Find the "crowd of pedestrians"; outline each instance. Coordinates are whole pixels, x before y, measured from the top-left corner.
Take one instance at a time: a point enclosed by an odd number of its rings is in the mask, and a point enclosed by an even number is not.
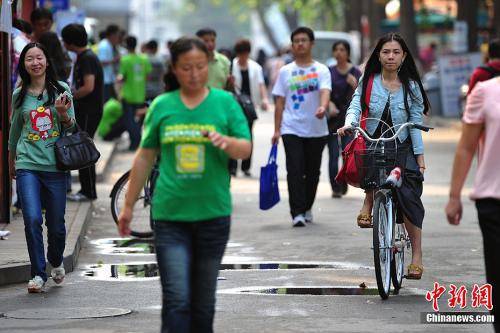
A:
[[[53,18],[49,10],[37,8],[31,16],[31,25],[19,20],[13,57],[13,106],[9,147],[10,175],[17,180],[18,205],[22,210],[32,270],[28,292],[41,292],[47,279],[42,230],[43,208],[48,229],[47,258],[52,268],[51,274],[56,284],[63,281],[65,273],[62,261],[66,235],[64,217],[66,200],[89,201],[97,199],[95,165],[79,170],[80,190],[72,193],[70,174],[57,169],[52,144],[64,133],[78,126],[92,137],[98,132],[106,140],[118,139],[126,130],[129,140],[129,151],[136,151],[125,204],[119,218],[119,231],[122,236],[130,234],[133,207],[153,165],[157,162],[160,172],[152,204],[156,249],[163,293],[162,332],[212,332],[217,274],[229,236],[231,213],[230,179],[238,173],[238,159],[244,176],[251,176],[252,128],[260,112],[270,110],[270,95],[274,103],[274,131],[271,140],[276,146],[282,138],[285,151],[290,213],[293,227],[305,227],[314,220],[312,212],[319,180],[323,150],[328,147],[332,197],[338,198],[347,193],[347,184],[336,178],[340,152],[352,139],[348,127],[359,122],[364,109],[368,110],[367,132],[374,137],[385,137],[390,129],[408,121],[421,124],[430,107],[414,60],[404,40],[397,34],[388,34],[379,39],[362,72],[350,60],[350,44],[340,40],[331,46],[336,65],[329,67],[313,59],[314,31],[301,26],[290,35],[291,47],[270,60],[262,50],[256,60],[251,59],[252,45],[248,39],[237,40],[233,50],[217,51],[217,32],[210,28],[199,29],[194,37],[184,37],[168,43],[168,56],[160,56],[156,39],[139,45],[136,37],[127,34],[116,25],[110,25],[100,34],[101,40],[92,47],[84,25],[70,24],[63,28],[60,36],[52,32]],[[490,79],[472,91],[464,117],[464,132],[457,153],[447,214],[451,224],[458,224],[461,213],[459,194],[478,141],[486,154],[480,162],[474,195],[484,236],[488,282],[497,287],[498,249],[498,230],[489,216],[498,212],[498,190],[483,177],[495,167],[492,149],[496,137],[494,121],[488,128],[484,124],[498,104],[490,104],[498,95],[498,79]],[[398,204],[412,243],[412,262],[408,269],[407,278],[420,279],[423,274],[421,232],[425,211],[421,199],[423,178],[426,167],[421,132],[415,129],[406,129],[399,134],[397,146],[410,152],[401,163],[405,168],[404,184],[397,192]],[[362,228],[372,228],[373,193],[368,190],[356,223]],[[498,42],[492,42],[490,67],[495,69],[498,61]],[[366,96],[369,82],[371,95]]]

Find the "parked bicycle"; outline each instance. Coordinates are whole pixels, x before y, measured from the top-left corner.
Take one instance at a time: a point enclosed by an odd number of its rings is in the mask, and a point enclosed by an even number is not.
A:
[[[131,231],[131,236],[139,238],[151,238],[153,235],[153,229],[151,217],[151,205],[154,187],[159,174],[158,163],[156,163],[150,174],[141,194],[136,203],[133,210],[134,220],[133,228]],[[117,180],[110,194],[111,200],[111,211],[114,221],[118,226],[118,217],[125,202],[125,197],[127,192],[130,174],[130,169]]]
[[[394,289],[394,294],[398,294],[404,277],[404,267],[405,251],[410,251],[411,243],[405,228],[402,214],[398,213],[398,207],[395,189],[401,186],[404,175],[406,156],[409,149],[399,148],[396,139],[402,130],[407,127],[427,131],[434,128],[409,122],[401,125],[398,130],[394,133],[394,127],[389,129],[394,135],[390,137],[372,138],[361,128],[353,124],[351,130],[361,134],[368,142],[372,143],[366,150],[355,152],[355,161],[359,172],[361,188],[374,191],[373,220],[373,244],[375,272],[378,291],[381,298],[386,300],[389,296],[392,282]],[[387,148],[385,143],[395,141],[394,148]]]

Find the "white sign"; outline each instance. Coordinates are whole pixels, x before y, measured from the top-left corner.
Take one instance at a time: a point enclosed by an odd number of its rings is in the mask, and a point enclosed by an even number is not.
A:
[[[467,84],[472,73],[475,68],[481,65],[482,61],[482,55],[479,53],[470,53],[458,55],[445,55],[438,58],[440,89],[442,108],[443,115],[449,117],[455,117],[460,115],[460,88],[463,84]]]
[[[9,34],[11,33],[12,25],[12,16],[11,7],[12,1],[10,0],[2,0],[0,16],[0,30]]]
[[[452,51],[455,53],[464,53],[468,51],[468,26],[466,22],[464,21],[455,21],[454,24],[454,31],[452,37]]]

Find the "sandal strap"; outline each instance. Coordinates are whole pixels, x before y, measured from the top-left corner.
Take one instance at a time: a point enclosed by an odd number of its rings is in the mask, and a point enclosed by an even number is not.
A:
[[[419,266],[414,264],[410,264],[408,267],[408,270],[415,271],[421,274],[422,272],[423,274],[423,266]]]

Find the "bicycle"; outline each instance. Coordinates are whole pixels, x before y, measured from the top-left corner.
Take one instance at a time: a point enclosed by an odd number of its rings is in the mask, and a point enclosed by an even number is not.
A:
[[[404,225],[402,214],[398,214],[397,205],[397,198],[395,194],[395,189],[401,187],[403,175],[400,176],[400,180],[396,182],[390,181],[389,177],[392,172],[401,172],[406,166],[398,161],[406,160],[407,149],[397,148],[397,137],[405,127],[414,128],[428,132],[432,127],[406,122],[394,133],[393,126],[390,130],[395,134],[391,137],[375,139],[371,138],[364,130],[353,123],[350,130],[361,134],[367,141],[375,144],[374,148],[370,147],[363,151],[355,153],[355,162],[359,171],[361,188],[374,191],[374,201],[372,214],[373,218],[373,247],[375,272],[378,292],[381,298],[385,300],[389,297],[392,282],[394,289],[394,295],[399,294],[404,276],[404,268],[405,250],[410,251],[411,243]],[[395,141],[395,148],[385,148],[385,142]]]
[[[135,205],[133,210],[134,222],[131,226],[131,236],[139,238],[151,238],[153,235],[153,229],[151,215],[151,205],[154,187],[159,174],[158,163],[156,163],[151,172]],[[115,184],[110,194],[111,200],[111,211],[114,221],[118,226],[118,217],[124,204],[130,175],[130,170],[121,176]]]

